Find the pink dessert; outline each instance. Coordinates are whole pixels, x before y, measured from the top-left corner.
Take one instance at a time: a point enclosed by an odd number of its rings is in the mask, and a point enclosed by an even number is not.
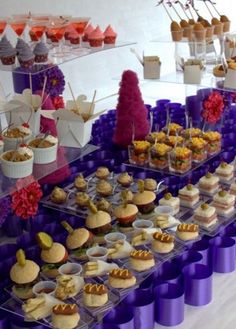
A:
[[[104,39],[104,35],[99,26],[97,26],[96,29],[89,34],[89,43],[91,47],[102,47]]]
[[[104,44],[115,44],[116,39],[117,37],[117,33],[112,29],[111,25],[108,25],[104,32],[105,39],[104,40]]]
[[[84,34],[83,39],[82,37],[83,42],[89,42],[89,34],[94,31],[94,28],[90,23],[86,28],[84,32]]]
[[[75,45],[81,44],[80,43],[80,36],[77,32],[73,31],[75,32],[71,32],[68,37],[69,41],[70,39],[70,44]]]

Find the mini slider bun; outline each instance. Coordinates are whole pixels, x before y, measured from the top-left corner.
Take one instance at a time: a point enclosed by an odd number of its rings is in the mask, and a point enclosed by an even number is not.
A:
[[[131,268],[139,272],[145,271],[155,266],[155,262],[153,254],[150,251],[146,250],[135,250],[130,253],[130,264]]]
[[[134,275],[127,269],[117,268],[119,269],[113,269],[109,274],[108,283],[114,288],[123,289],[131,287],[135,285],[136,283],[136,279]]]
[[[78,312],[78,308],[76,304],[58,304],[53,307],[52,312],[52,322],[53,328],[58,329],[72,329],[76,328],[80,320],[80,316]]]
[[[11,279],[15,284],[12,289],[15,295],[19,298],[23,299],[27,299],[33,297],[33,293],[32,290],[33,286],[36,282],[37,281],[40,269],[38,265],[34,262],[30,260],[25,259],[25,255],[23,250],[19,249],[16,254],[16,257],[17,261],[12,267],[10,271],[10,277]]]
[[[138,183],[138,188],[139,192],[135,193],[133,198],[133,202],[138,208],[139,212],[143,214],[147,214],[153,211],[155,207],[154,200],[155,202],[156,197],[155,193],[151,191],[148,191],[144,190],[144,182],[143,180],[139,180]]]
[[[163,253],[168,253],[172,251],[174,248],[174,238],[173,236],[166,233],[163,233],[157,232],[153,234],[152,248],[155,252],[165,254]]]
[[[108,290],[106,286],[102,284],[98,284],[86,283],[83,289],[83,302],[85,306],[92,307],[98,307],[103,305],[107,303],[108,299]]]
[[[177,227],[177,229],[176,234],[178,238],[184,241],[192,240],[197,238],[199,234],[199,226],[196,224],[179,224]]]
[[[129,203],[128,202],[127,194],[128,192],[129,191],[125,190],[121,192],[122,204],[114,209],[114,215],[117,219],[119,223],[121,230],[126,231],[124,230],[128,230],[132,227],[132,223],[135,221],[138,210],[137,206]]]

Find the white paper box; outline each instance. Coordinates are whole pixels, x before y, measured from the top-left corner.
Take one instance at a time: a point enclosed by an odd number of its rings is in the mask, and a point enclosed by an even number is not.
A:
[[[236,70],[229,69],[228,68],[227,73],[225,77],[224,88],[231,88],[236,89]]]
[[[161,63],[158,56],[145,56],[144,55],[143,60],[144,65],[143,72],[144,79],[159,79],[160,77],[160,73]]]
[[[66,103],[66,109],[71,110],[79,110],[79,113],[84,117],[82,118],[87,118],[94,114],[95,104],[91,102],[85,101],[87,100],[87,96],[85,95],[79,95],[76,100],[76,102],[73,100],[68,100]]]
[[[228,41],[227,40],[224,44],[224,49],[225,57],[227,58],[231,58],[235,56],[236,56],[236,43],[234,42],[233,42],[235,45],[235,47],[230,47],[230,42]]]
[[[184,68],[184,84],[200,84],[201,82],[201,75],[202,73],[199,65],[185,65]]]

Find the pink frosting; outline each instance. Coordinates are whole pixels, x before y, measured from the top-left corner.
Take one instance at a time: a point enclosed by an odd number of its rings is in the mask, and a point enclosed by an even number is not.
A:
[[[91,34],[90,33],[94,31],[94,27],[90,24],[86,27],[84,34],[87,35]]]
[[[92,31],[89,35],[89,39],[104,39],[104,35],[99,26],[97,26],[95,30]]]
[[[69,38],[75,39],[79,37],[79,34],[75,31],[69,33]]]
[[[111,25],[108,25],[104,32],[104,36],[107,37],[116,37],[117,35],[117,33],[112,29]]]

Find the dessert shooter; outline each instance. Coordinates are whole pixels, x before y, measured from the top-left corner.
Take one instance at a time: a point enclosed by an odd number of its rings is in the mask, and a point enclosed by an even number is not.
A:
[[[199,226],[196,224],[190,223],[192,224],[188,224],[184,223],[186,224],[180,224],[177,226],[176,235],[178,238],[184,241],[193,240],[197,238],[198,238],[199,234]]]
[[[87,182],[84,178],[83,174],[81,173],[75,178],[74,185],[77,189],[77,190],[81,192],[85,192],[87,189]]]
[[[221,135],[219,132],[213,131],[208,131],[203,134],[203,138],[206,140],[207,144],[207,149],[208,155],[213,155],[221,151]]]
[[[175,197],[170,193],[165,193],[164,197],[159,200],[159,205],[164,206],[170,206],[173,210],[173,215],[177,214],[179,212],[180,208],[180,201],[179,197]]]
[[[174,248],[174,236],[171,235],[166,233],[157,232],[153,234],[152,248],[155,252],[163,254],[171,252]]]
[[[109,274],[108,281],[110,286],[117,289],[126,289],[132,287],[136,284],[136,279],[132,272],[127,269],[117,268],[119,269],[113,269]]]
[[[219,178],[221,183],[222,182],[229,182],[234,176],[234,166],[225,162],[221,162],[221,163],[216,169],[215,173]]]
[[[99,48],[103,47],[103,43],[105,38],[104,35],[99,26],[97,26],[88,36],[89,44],[91,48]]]
[[[129,162],[132,164],[140,165],[144,165],[148,163],[149,157],[149,155],[150,143],[146,141],[133,141],[131,145],[130,145],[128,149],[129,153]]]
[[[73,297],[77,295],[82,288],[84,284],[84,279],[78,275],[71,275],[67,274],[65,275],[61,275],[57,276],[57,285],[55,291],[55,297],[63,301]]]
[[[153,253],[151,251],[145,250],[135,250],[130,253],[130,257],[129,262],[131,268],[136,271],[139,272],[145,271],[150,269],[155,266],[155,262]]]
[[[217,214],[223,216],[227,216],[233,213],[234,212],[235,196],[235,195],[229,193],[229,192],[225,190],[222,190],[220,191],[214,195],[212,204],[216,209]]]
[[[58,304],[52,307],[52,322],[53,328],[58,329],[72,329],[76,328],[80,320],[80,317],[78,307],[76,304]]]
[[[194,212],[194,221],[199,224],[199,225],[207,228],[213,225],[217,222],[218,219],[217,218],[216,208],[205,203],[204,203],[198,207]]]
[[[168,164],[168,154],[171,150],[171,147],[163,143],[155,143],[150,149],[150,154],[149,163],[150,167],[161,169],[165,168]]]
[[[30,140],[32,136],[32,132],[30,128],[28,123],[23,123],[22,125],[10,128],[9,128],[5,131],[4,131],[2,135],[4,143],[4,149],[5,151],[9,150],[13,150],[16,149],[17,145],[21,143],[26,143]]]
[[[30,141],[29,144],[30,148],[33,150],[34,154],[34,163],[39,164],[45,164],[50,163],[56,161],[57,158],[58,140],[57,138],[51,135],[47,135],[44,137],[38,137]]]
[[[117,178],[117,183],[118,183],[123,187],[129,187],[133,182],[133,177],[131,175],[130,176],[128,172],[124,172],[120,174],[119,174]]]
[[[95,204],[98,210],[101,210],[106,212],[110,214],[111,216],[113,212],[113,208],[112,205],[109,201],[104,198],[102,198],[98,200],[95,203]]]
[[[3,36],[0,42],[0,59],[3,65],[11,65],[15,64],[16,53],[17,53],[15,48],[11,45],[10,41],[5,37],[7,36]]]
[[[201,177],[199,181],[199,186],[200,192],[203,192],[207,194],[212,195],[217,192],[217,191],[219,188],[219,177],[208,172],[205,176]]]
[[[108,290],[106,286],[102,284],[96,284],[88,283],[84,286],[83,291],[83,302],[85,306],[90,307],[99,307],[105,305],[108,301]]]
[[[19,249],[16,254],[16,257],[17,261],[11,268],[10,273],[10,277],[11,279],[14,283],[12,290],[15,295],[16,296],[21,299],[28,299],[32,297],[33,297],[33,286],[37,283],[40,269],[38,265],[33,261],[32,260],[28,260],[25,258],[25,254],[23,250]]]
[[[200,137],[202,136],[202,132],[201,129],[197,128],[187,128],[189,129],[185,129],[182,133],[183,136],[187,139],[195,138],[196,137]]]
[[[184,143],[184,138],[181,136],[167,136],[166,139],[165,144],[166,144],[172,147],[172,148],[176,146],[174,145],[182,145],[183,141]]]
[[[169,123],[167,127],[164,129],[168,132],[168,136],[176,136],[180,135],[183,130],[183,127],[180,125],[176,123]]]
[[[185,206],[190,208],[197,204],[199,201],[199,189],[193,185],[191,184],[187,184],[186,186],[179,190],[179,194],[178,196],[180,200],[180,204],[181,206]]]
[[[204,161],[207,157],[207,143],[203,138],[197,137],[192,137],[187,144],[188,148],[192,151],[192,161],[198,163]]]
[[[181,41],[183,36],[183,30],[179,24],[175,21],[172,21],[171,24],[170,28],[171,30],[172,40],[175,41]]]
[[[183,173],[191,169],[192,167],[192,152],[189,148],[185,147],[180,147],[176,146],[169,154],[169,170],[173,172],[179,173]]]
[[[154,192],[150,191],[144,190],[144,181],[142,180],[138,180],[138,192],[134,194],[133,201],[133,203],[137,206],[138,210],[141,214],[149,214],[153,211],[155,207],[155,203],[156,195]]]

